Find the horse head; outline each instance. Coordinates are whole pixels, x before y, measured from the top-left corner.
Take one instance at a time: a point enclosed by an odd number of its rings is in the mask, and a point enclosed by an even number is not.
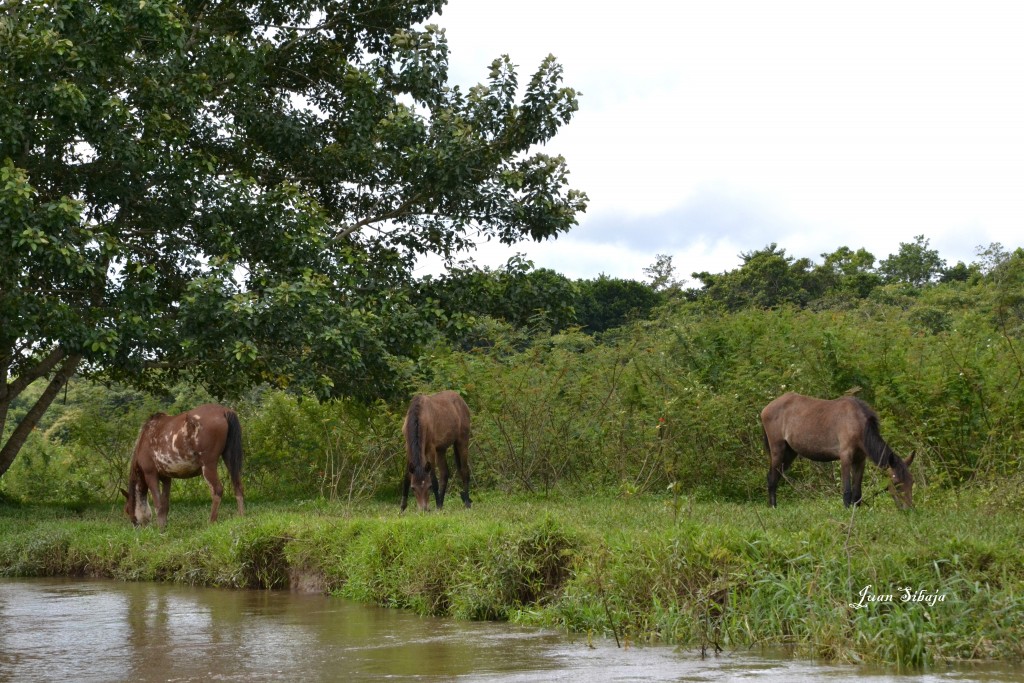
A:
[[[427,462],[423,466],[415,468],[410,467],[410,484],[420,511],[424,512],[428,511],[429,497],[432,486],[432,480],[431,463]]]
[[[120,492],[125,498],[126,502],[124,508],[125,513],[136,528],[140,525],[135,515],[135,504],[134,497],[129,492],[122,488],[121,487]]]
[[[121,494],[126,500],[124,511],[126,515],[128,515],[130,519],[131,517],[130,507],[132,502],[130,494],[124,488],[120,488],[119,490]]]
[[[916,455],[916,451],[904,460],[893,453],[890,468],[890,491],[895,501],[905,509],[913,508],[912,496],[913,480],[909,467]]]
[[[126,501],[124,509],[125,513],[132,523],[134,527],[146,526],[151,521],[151,512],[148,500],[145,494],[140,499],[137,494],[137,487],[131,483],[128,490],[120,489],[121,494],[125,497]]]

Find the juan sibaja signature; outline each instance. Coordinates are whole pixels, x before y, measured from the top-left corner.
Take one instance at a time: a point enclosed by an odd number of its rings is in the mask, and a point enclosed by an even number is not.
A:
[[[922,603],[932,607],[937,603],[945,601],[946,595],[937,591],[928,591],[924,589],[914,589],[906,586],[896,587],[895,592],[876,594],[872,585],[867,585],[859,593],[859,601],[848,605],[854,609],[860,609],[876,603],[892,603],[896,602],[907,603]]]

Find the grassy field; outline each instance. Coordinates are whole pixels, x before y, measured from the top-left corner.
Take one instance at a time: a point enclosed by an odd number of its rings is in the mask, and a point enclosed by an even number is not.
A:
[[[953,660],[1024,660],[1024,518],[1017,509],[984,502],[985,497],[938,492],[920,497],[917,509],[902,513],[885,496],[856,511],[845,510],[837,498],[802,500],[791,491],[780,495],[780,509],[770,510],[762,501],[740,504],[666,497],[518,498],[480,491],[471,511],[454,506],[441,513],[399,515],[395,502],[337,506],[323,502],[249,503],[247,517],[236,518],[229,500],[222,508],[222,522],[207,525],[208,503],[173,500],[167,531],[131,528],[118,506],[78,508],[21,506],[0,502],[0,576],[91,576],[229,587],[288,588],[329,592],[364,602],[465,619],[497,619],[611,636],[623,643],[664,642],[709,649],[788,645],[803,655],[843,661],[870,661],[912,667]]]

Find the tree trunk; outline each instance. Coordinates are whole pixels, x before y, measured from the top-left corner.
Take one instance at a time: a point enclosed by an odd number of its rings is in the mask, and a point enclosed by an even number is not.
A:
[[[67,382],[76,372],[82,358],[81,354],[73,354],[63,359],[59,369],[55,372],[43,393],[16,427],[9,438],[0,449],[0,477],[5,474],[22,448],[31,432]],[[10,402],[15,396],[6,396],[2,410],[5,415]]]

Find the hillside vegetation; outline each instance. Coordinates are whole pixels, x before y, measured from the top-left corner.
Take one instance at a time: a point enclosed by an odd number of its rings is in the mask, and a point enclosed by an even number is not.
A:
[[[481,313],[462,305],[416,361],[396,370],[407,377],[408,392],[455,388],[465,397],[473,413],[472,467],[475,487],[511,493],[593,492],[693,494],[731,500],[763,500],[767,465],[757,413],[774,397],[791,390],[822,397],[854,393],[875,407],[881,418],[883,436],[901,456],[916,451],[915,478],[923,486],[952,490],[968,484],[999,492],[999,499],[1019,499],[1024,468],[1019,448],[1024,430],[1024,252],[989,251],[988,261],[947,271],[964,277],[918,284],[873,273],[833,271],[832,285],[823,288],[821,267],[803,266],[773,246],[750,257],[742,268],[715,277],[701,290],[647,287],[659,306],[603,333],[549,318],[533,278],[551,282],[551,274],[517,265],[515,271],[471,273]],[[234,400],[244,420],[247,492],[258,498],[322,497],[355,500],[396,492],[404,463],[400,428],[405,401],[317,401],[309,396],[262,388]],[[157,396],[77,380],[35,433],[0,485],[4,495],[29,501],[109,501],[117,498],[138,427],[154,410],[178,411],[212,398],[194,386]],[[781,490],[782,503],[815,492],[836,495],[836,468],[799,461]],[[517,308],[512,322],[497,318],[498,302],[531,295],[532,317]],[[199,481],[176,485],[176,495],[206,496]],[[595,291],[564,281],[559,298]],[[880,471],[869,465],[866,492],[881,483]],[[747,304],[739,307],[725,291],[747,290]],[[785,266],[774,280],[762,276],[772,263]],[[774,287],[772,307],[755,305]],[[632,285],[607,296],[632,298]]]

